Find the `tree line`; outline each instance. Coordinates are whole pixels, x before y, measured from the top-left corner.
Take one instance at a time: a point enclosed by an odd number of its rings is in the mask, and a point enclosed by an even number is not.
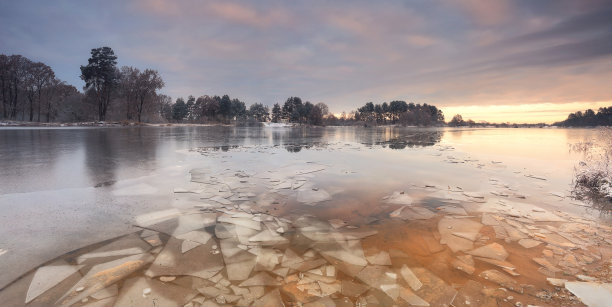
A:
[[[106,121],[112,101],[116,101],[115,106],[125,112],[125,120],[135,120],[142,122],[144,113],[149,113],[153,120],[159,113],[159,108],[155,106],[168,99],[157,93],[165,84],[157,70],[149,69],[142,70],[129,66],[117,67],[117,57],[109,46],[91,49],[91,56],[88,60],[88,64],[80,67],[81,78],[85,83],[85,95],[92,101],[97,108],[97,118],[101,121]]]
[[[186,101],[182,97],[177,99],[175,103],[165,105],[162,112],[165,119],[172,122],[183,122],[200,123],[211,122],[228,123],[235,121],[271,122],[276,123],[282,122],[291,123],[317,125],[322,125],[325,118],[329,113],[327,104],[321,103],[313,104],[309,101],[303,102],[300,97],[289,97],[282,106],[278,102],[271,108],[261,103],[256,103],[252,104],[247,108],[245,102],[235,98],[233,100],[228,94],[221,96],[212,96],[204,95],[197,98],[193,96],[189,96]]]
[[[591,126],[612,126],[612,106],[606,107],[599,108],[597,112],[593,111],[592,109],[588,109],[583,112],[581,111],[569,114],[566,120],[558,122],[553,125],[560,126],[572,126],[576,127]]]
[[[36,122],[63,122],[96,120],[105,121],[110,117],[114,120],[156,121],[159,117],[159,105],[170,98],[156,92],[165,85],[157,70],[149,69],[142,70],[129,66],[117,67],[117,58],[110,47],[93,48],[87,64],[80,67],[81,79],[85,81],[83,92],[56,78],[53,69],[44,63],[33,61],[21,55],[8,55],[0,54],[0,115],[2,119]]]
[[[566,120],[553,123],[552,126],[571,127],[600,126],[612,126],[612,107],[602,107],[596,112],[591,109],[589,109],[583,112],[581,111],[569,114]],[[453,127],[485,127],[508,128],[514,128],[525,127],[529,128],[550,126],[550,124],[542,123],[531,124],[503,123],[491,123],[484,121],[477,123],[470,119],[466,120],[463,119],[462,115],[458,114],[457,113],[447,125]]]
[[[296,96],[287,98],[284,103],[276,103],[271,107],[257,102],[247,107],[246,103],[228,95],[216,96],[202,95],[197,98],[190,95],[185,99],[181,97],[172,102],[172,98],[158,92],[166,85],[158,71],[148,68],[142,70],[131,66],[117,67],[117,57],[111,47],[92,48],[86,64],[80,66],[80,78],[86,83],[82,91],[56,78],[54,70],[44,63],[33,61],[21,55],[0,55],[0,119],[17,120],[33,122],[129,121],[146,122],[178,122],[201,123],[281,122],[310,125],[356,125],[369,124],[438,125],[445,122],[443,112],[433,105],[408,103],[400,101],[379,104],[367,103],[356,111],[335,116],[324,102],[312,103]]]
[[[56,78],[53,69],[42,62],[35,62],[21,55],[0,55],[0,92],[1,102],[0,119],[46,122],[97,121],[116,120],[158,122],[162,121],[204,123],[208,122],[229,123],[233,121],[280,122],[321,125],[328,112],[328,107],[323,103],[313,104],[307,101],[303,103],[300,97],[290,97],[282,106],[277,103],[271,108],[261,103],[254,103],[247,108],[245,102],[227,95],[219,96],[204,95],[197,98],[190,96],[186,99],[180,97],[173,103],[171,98],[157,92],[166,85],[157,70],[149,69],[141,70],[131,66],[117,67],[117,56],[109,46],[92,49],[87,64],[80,66],[80,77],[85,83],[82,92]]]
[[[445,124],[443,112],[433,105],[409,103],[399,100],[377,104],[369,102],[354,111],[337,116],[329,112],[328,106],[321,102],[314,104],[299,97],[289,97],[283,104],[275,103],[271,108],[261,103],[253,103],[247,108],[246,103],[228,95],[179,98],[173,103],[171,98],[158,92],[166,85],[157,70],[147,68],[143,70],[130,66],[117,67],[117,57],[110,47],[93,48],[86,65],[80,66],[80,77],[85,83],[83,92],[57,78],[52,68],[41,62],[37,62],[20,55],[0,55],[0,119],[17,120],[33,122],[61,122],[121,120],[144,122],[236,123],[243,122],[281,122],[312,125],[380,125],[391,124],[428,126]],[[612,126],[612,107],[603,107],[596,112],[591,109],[570,114],[566,120],[553,124],[560,126]],[[485,122],[477,123],[471,120],[463,120],[462,115],[456,114],[447,126],[520,126],[516,124],[490,124]],[[533,126],[544,126],[543,122]]]
[[[482,121],[476,122],[472,119],[464,120],[461,114],[456,114],[447,124],[447,126],[452,127],[484,127],[507,128],[541,128],[549,125],[545,123],[535,123],[531,124],[525,123],[512,123],[508,122],[502,123],[491,123],[486,121]]]
[[[204,95],[197,98],[191,95],[186,100],[181,97],[176,100],[176,102],[164,105],[162,112],[164,118],[170,122],[180,122],[203,123],[209,122],[228,123],[232,121],[243,121],[250,119],[262,122],[268,120],[269,108],[260,103],[256,103],[247,108],[245,102],[235,98],[230,98],[228,94],[221,96],[214,96]]]
[[[33,61],[20,55],[8,55],[0,54],[0,96],[1,100],[0,109],[0,114],[4,119],[45,122],[55,121],[64,104],[73,100],[80,93],[76,88],[56,78],[53,70],[46,64]]]
[[[443,112],[433,105],[408,103],[396,100],[389,103],[385,102],[381,104],[376,104],[369,102],[359,108],[355,115],[356,120],[368,123],[385,124],[417,125],[419,126],[444,125],[444,117]]]

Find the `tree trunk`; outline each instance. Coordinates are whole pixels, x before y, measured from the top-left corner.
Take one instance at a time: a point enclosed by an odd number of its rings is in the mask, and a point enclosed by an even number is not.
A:
[[[104,105],[104,101],[102,100],[99,106],[99,121],[103,121],[105,120]]]
[[[50,95],[48,92],[47,97],[47,105],[46,120],[48,124],[50,121],[51,106],[51,102],[53,95]],[[55,92],[57,89],[58,88],[54,88],[54,90],[49,93],[56,94],[56,92]]]
[[[7,118],[8,114],[8,101],[6,95],[7,95],[6,91],[6,87],[5,80],[3,77],[2,82],[2,99],[3,113],[2,111],[3,118]]]
[[[144,102],[145,97],[141,95],[139,104],[137,108],[137,112],[138,122],[141,122],[141,116],[143,108]]]
[[[96,92],[98,103],[98,117],[99,121],[104,121],[104,117],[103,108],[104,100],[102,90],[101,88],[96,87]]]
[[[41,100],[41,91],[39,86],[38,93],[38,108],[37,121],[40,122],[41,108],[42,101]]]
[[[18,91],[18,83],[15,79],[15,81],[13,85],[13,100],[11,103],[11,118],[14,120],[18,119],[17,118],[17,111]]]
[[[104,121],[103,106],[103,98],[100,96],[98,99],[98,104],[99,109],[98,111],[99,115],[98,117],[99,121]]]
[[[34,101],[33,95],[28,94],[28,99],[30,103],[29,106],[29,120],[30,122],[33,121],[34,110],[33,103],[33,99]]]
[[[47,123],[51,122],[50,121],[51,105],[51,98],[50,100],[48,96],[47,107],[47,113],[46,115],[47,119]]]
[[[102,118],[103,118],[102,121],[105,121],[105,119],[109,103],[110,103],[110,89],[108,89],[105,94],[105,97],[103,97],[103,101]]]

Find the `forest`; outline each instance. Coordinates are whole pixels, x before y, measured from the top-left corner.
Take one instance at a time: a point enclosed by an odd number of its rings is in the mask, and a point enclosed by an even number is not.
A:
[[[159,92],[166,85],[156,69],[127,66],[117,67],[117,57],[111,47],[93,48],[86,64],[80,67],[80,77],[85,84],[81,91],[74,86],[58,79],[52,68],[44,63],[35,61],[21,55],[0,55],[0,119],[33,123],[109,121],[128,123],[200,123],[237,124],[264,122],[301,124],[306,125],[413,125],[421,126],[444,125],[443,112],[433,105],[408,103],[398,100],[379,104],[369,102],[355,111],[334,115],[324,102],[312,103],[296,96],[288,97],[284,103],[276,103],[270,107],[258,102],[248,105],[239,99],[224,95],[207,95],[180,97],[174,100],[170,97]]]
[[[559,126],[586,127],[584,126],[612,126],[612,106],[608,107],[602,107],[596,112],[591,109],[588,109],[583,112],[581,111],[569,114],[567,119],[563,121],[555,123],[554,125]]]
[[[36,122],[67,122],[119,120],[155,122],[161,121],[159,107],[170,100],[169,96],[161,95],[157,91],[165,85],[159,73],[152,69],[141,69],[129,66],[117,67],[117,58],[110,47],[91,49],[91,55],[86,65],[80,67],[81,78],[86,84],[82,92],[75,87],[57,78],[52,68],[41,62],[37,62],[20,55],[8,55],[0,54],[0,117],[6,120]]]
[[[334,115],[324,102],[312,103],[296,96],[287,98],[284,103],[276,103],[270,106],[258,102],[248,105],[239,99],[224,95],[207,95],[180,97],[175,100],[159,91],[166,85],[158,71],[150,68],[141,69],[131,66],[117,67],[117,56],[109,46],[92,49],[86,65],[80,67],[80,77],[86,83],[82,90],[57,78],[52,68],[44,63],[35,61],[20,55],[0,55],[0,120],[19,121],[33,123],[52,123],[107,121],[132,123],[255,124],[259,122],[288,123],[306,125],[389,125],[473,127],[496,127],[543,126],[547,124],[495,124],[465,120],[458,113],[446,124],[443,112],[434,105],[409,103],[399,100],[377,104],[368,102],[354,111]],[[568,119],[552,124],[558,126],[612,126],[612,106],[601,108],[596,112],[590,109],[569,114]]]
[[[408,103],[404,101],[392,101],[389,103],[375,104],[371,102],[366,103],[364,106],[360,107],[355,115],[357,121],[361,121],[373,124],[389,124],[412,125],[419,126],[444,125],[444,117],[443,112],[433,105]]]

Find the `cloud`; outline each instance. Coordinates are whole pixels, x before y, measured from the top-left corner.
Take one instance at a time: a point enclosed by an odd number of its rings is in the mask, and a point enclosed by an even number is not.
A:
[[[447,0],[410,2],[396,1],[373,2],[364,0],[346,1],[227,1],[163,0],[63,2],[39,1],[26,2],[0,2],[0,52],[22,54],[52,66],[59,77],[79,87],[78,66],[86,62],[90,49],[104,45],[110,45],[119,57],[119,64],[159,70],[167,85],[162,92],[175,96],[229,94],[251,102],[276,103],[294,95],[313,101],[325,101],[333,112],[355,109],[367,101],[382,102],[396,99],[447,106],[473,105],[587,102],[612,101],[612,94],[606,81],[612,79],[612,18],[612,4],[608,1],[529,1],[453,1]]]
[[[155,14],[169,16],[180,16],[182,12],[180,5],[178,1],[156,0],[140,0],[136,1],[138,9],[141,9]]]
[[[493,1],[487,0],[468,0],[458,1],[448,0],[449,4],[458,7],[469,15],[471,20],[478,24],[488,26],[496,25],[505,23],[509,21],[514,13],[514,9],[510,0],[497,0]]]
[[[186,0],[180,1],[158,0],[138,0],[132,8],[136,12],[140,11],[149,13],[155,16],[168,17],[175,19],[194,18],[210,18],[223,21],[229,24],[237,24],[263,28],[288,23],[290,19],[287,11],[280,7],[275,6],[258,8],[246,2],[230,1],[202,1]]]
[[[510,46],[516,44],[534,43],[543,42],[548,42],[552,40],[565,41],[569,39],[598,37],[596,36],[609,35],[612,28],[612,6],[610,6],[580,14],[558,21],[552,25],[546,26],[542,29],[502,41],[499,45],[506,46]]]
[[[230,22],[235,23],[258,27],[268,27],[274,25],[278,25],[287,22],[287,13],[280,9],[274,8],[264,13],[248,6],[235,3],[225,2],[215,2],[207,6],[206,9],[210,10],[210,16],[222,18]]]
[[[425,35],[422,35],[416,34],[414,35],[407,35],[406,38],[407,42],[408,42],[412,45],[420,47],[427,47],[435,44],[438,42],[436,38]]]

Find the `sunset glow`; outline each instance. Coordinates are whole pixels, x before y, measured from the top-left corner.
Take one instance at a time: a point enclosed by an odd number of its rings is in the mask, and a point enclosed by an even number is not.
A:
[[[448,121],[456,114],[461,114],[464,120],[472,119],[476,122],[485,121],[491,123],[546,123],[550,124],[566,119],[569,113],[575,112],[577,110],[584,110],[591,109],[596,111],[601,107],[607,107],[612,105],[612,101],[607,101],[603,102],[592,102],[559,103],[557,104],[551,103],[512,105],[493,105],[444,107],[443,109]]]

